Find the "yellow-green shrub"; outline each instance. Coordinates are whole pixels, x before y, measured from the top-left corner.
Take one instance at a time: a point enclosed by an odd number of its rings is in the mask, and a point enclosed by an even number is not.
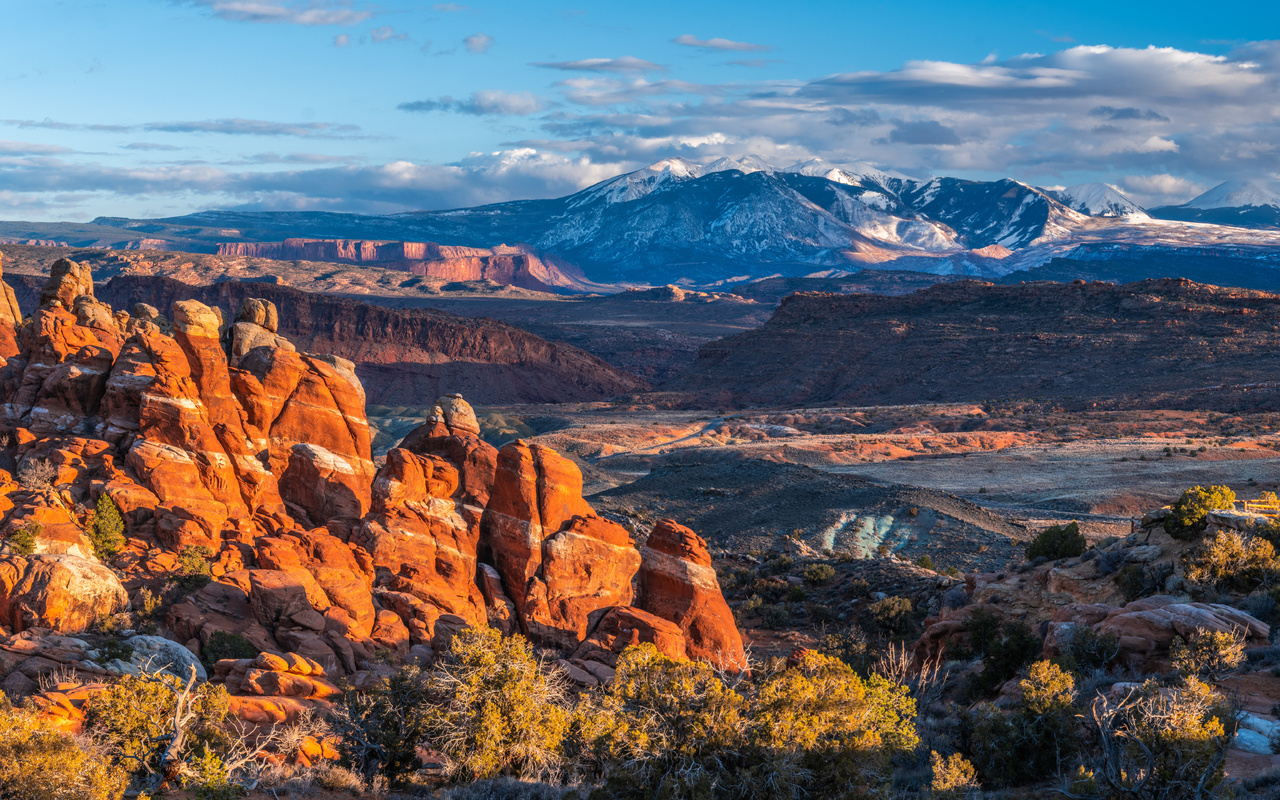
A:
[[[960,796],[969,790],[977,787],[976,771],[972,764],[966,760],[957,752],[944,759],[935,751],[931,751],[930,757],[932,778],[930,787],[935,795],[944,798]]]
[[[1223,531],[1203,541],[1184,558],[1184,572],[1187,580],[1201,586],[1248,592],[1267,582],[1277,572],[1276,552],[1271,542],[1259,537],[1246,537],[1234,531]]]
[[[1234,492],[1226,486],[1214,485],[1209,487],[1197,486],[1187,489],[1173,505],[1170,513],[1164,521],[1164,528],[1172,537],[1184,540],[1193,540],[1202,535],[1206,527],[1206,516],[1210,511],[1232,509],[1236,499]]]
[[[13,707],[0,693],[0,798],[11,800],[120,800],[128,781],[125,771],[116,766],[100,749],[49,727],[32,711]]]
[[[1243,634],[1225,631],[1214,631],[1198,628],[1186,637],[1175,637],[1170,649],[1171,664],[1182,673],[1189,676],[1207,675],[1214,679],[1239,666],[1244,661],[1245,639]]]
[[[132,773],[141,774],[158,769],[160,758],[174,729],[173,721],[177,698],[185,683],[170,673],[159,673],[152,675],[126,675],[106,690],[91,697],[84,705],[86,728],[101,736],[108,743],[117,762]],[[187,746],[179,756],[193,751],[197,744],[222,741],[224,737],[221,724],[228,712],[229,696],[224,686],[205,683],[196,685],[191,693],[190,706],[195,715],[187,733]]]
[[[427,677],[435,709],[427,720],[428,741],[449,758],[448,773],[456,779],[473,780],[509,775],[533,779],[544,778],[558,771],[563,759],[563,742],[569,726],[566,695],[560,683],[548,675],[523,636],[502,637],[497,630],[486,627],[469,627],[454,637],[450,650]]]

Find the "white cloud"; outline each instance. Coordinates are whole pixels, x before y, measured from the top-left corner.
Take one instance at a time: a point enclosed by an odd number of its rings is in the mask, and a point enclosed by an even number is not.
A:
[[[482,54],[488,51],[494,43],[494,38],[482,32],[477,33],[464,38],[463,43],[469,53],[476,54]]]
[[[347,47],[351,42],[351,36],[348,34],[339,34],[334,37],[333,44],[336,47]]]
[[[650,72],[665,71],[665,67],[650,61],[629,56],[617,58],[590,58],[571,61],[551,62],[538,62],[533,66],[568,71],[607,72]]]
[[[382,26],[371,29],[370,33],[372,40],[376,43],[397,40],[408,40],[408,34],[402,32],[398,33],[392,26]]]
[[[683,34],[672,40],[675,44],[704,49],[725,51],[762,52],[773,50],[772,46],[740,42],[722,38],[712,38],[705,40],[701,40],[691,34]]]
[[[544,106],[541,100],[529,92],[517,92],[511,93],[495,90],[484,90],[473,93],[468,99],[455,99],[447,95],[435,100],[427,100],[403,103],[397,106],[400,110],[415,112],[448,111],[476,115],[529,115],[542,110]]]
[[[1144,207],[1151,208],[1167,205],[1181,204],[1204,192],[1209,186],[1185,178],[1168,174],[1152,174],[1150,175],[1127,175],[1121,178],[1120,187],[1124,193]]]
[[[337,25],[349,26],[362,22],[374,16],[374,12],[365,8],[357,9],[347,0],[190,0],[195,5],[209,8],[215,16],[228,21],[283,23],[310,26]]]

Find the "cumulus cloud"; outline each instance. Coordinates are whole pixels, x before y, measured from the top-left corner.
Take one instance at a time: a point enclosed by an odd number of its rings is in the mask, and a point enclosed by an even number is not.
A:
[[[494,38],[482,32],[481,32],[463,38],[463,43],[468,52],[474,54],[482,54],[488,51],[494,43]]]
[[[1120,179],[1120,188],[1124,193],[1144,207],[1151,208],[1167,205],[1175,205],[1184,203],[1207,190],[1210,186],[1186,178],[1167,174],[1153,174],[1149,175],[1126,175]]]
[[[424,100],[399,104],[397,108],[404,111],[419,112],[446,111],[480,116],[487,115],[528,115],[541,111],[544,107],[541,101],[530,92],[519,92],[511,93],[495,90],[484,90],[473,93],[468,99],[456,99],[446,96],[433,100]]]
[[[336,47],[344,47],[349,46],[352,40],[350,34],[339,34],[334,37],[333,44]]]
[[[269,23],[283,23],[310,26],[341,25],[348,26],[362,22],[374,16],[374,12],[365,8],[356,8],[348,0],[191,0],[193,5],[209,8],[216,17],[230,21]]]
[[[683,34],[671,40],[676,44],[703,49],[725,51],[762,52],[773,50],[772,46],[735,41],[718,37],[702,40],[691,34]]]
[[[537,62],[533,66],[566,71],[609,72],[654,72],[665,71],[666,67],[650,61],[629,56],[618,58],[590,58],[571,61],[551,62]]]

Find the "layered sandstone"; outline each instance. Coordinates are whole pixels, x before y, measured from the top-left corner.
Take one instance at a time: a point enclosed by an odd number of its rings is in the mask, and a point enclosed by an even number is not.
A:
[[[238,665],[234,682],[246,692],[243,717],[289,717],[328,690],[304,676],[358,676],[378,667],[381,651],[402,659],[430,660],[465,626],[493,625],[572,655],[592,642],[569,666],[596,681],[627,642],[652,641],[671,655],[704,658],[726,667],[741,666],[741,641],[716,586],[703,543],[690,530],[659,526],[642,553],[624,528],[598,516],[582,496],[582,476],[575,464],[547,447],[517,441],[498,451],[482,440],[476,414],[460,395],[440,396],[434,414],[374,471],[361,384],[348,361],[306,353],[280,333],[289,315],[262,298],[246,298],[235,315],[188,298],[172,302],[166,314],[144,303],[119,313],[92,295],[93,281],[81,264],[58,263],[32,318],[17,331],[18,352],[0,373],[0,456],[15,465],[19,483],[0,470],[0,533],[12,548],[18,528],[37,522],[36,555],[0,557],[0,633],[34,630],[76,632],[163,590],[176,571],[207,563],[211,582],[181,597],[163,612],[163,638],[147,642],[148,652],[201,653],[220,634],[238,635],[261,653],[293,653],[309,669]],[[122,513],[127,541],[109,569],[94,558],[85,534],[99,496],[109,497]]]
[[[543,256],[525,245],[481,248],[442,245],[434,242],[421,242],[290,238],[280,242],[258,243],[219,243],[216,255],[224,256],[362,264],[370,264],[422,276],[452,281],[491,281],[539,291],[552,291],[562,287],[574,286],[582,280],[580,273],[555,259]]]

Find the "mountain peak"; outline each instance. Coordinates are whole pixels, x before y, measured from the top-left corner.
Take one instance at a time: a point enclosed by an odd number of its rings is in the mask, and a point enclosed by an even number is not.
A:
[[[1073,210],[1095,217],[1115,217],[1148,218],[1146,212],[1113,187],[1104,183],[1082,183],[1049,193]]]
[[[1225,181],[1181,206],[1185,208],[1206,209],[1271,206],[1280,208],[1280,196],[1264,187],[1251,181]]]

